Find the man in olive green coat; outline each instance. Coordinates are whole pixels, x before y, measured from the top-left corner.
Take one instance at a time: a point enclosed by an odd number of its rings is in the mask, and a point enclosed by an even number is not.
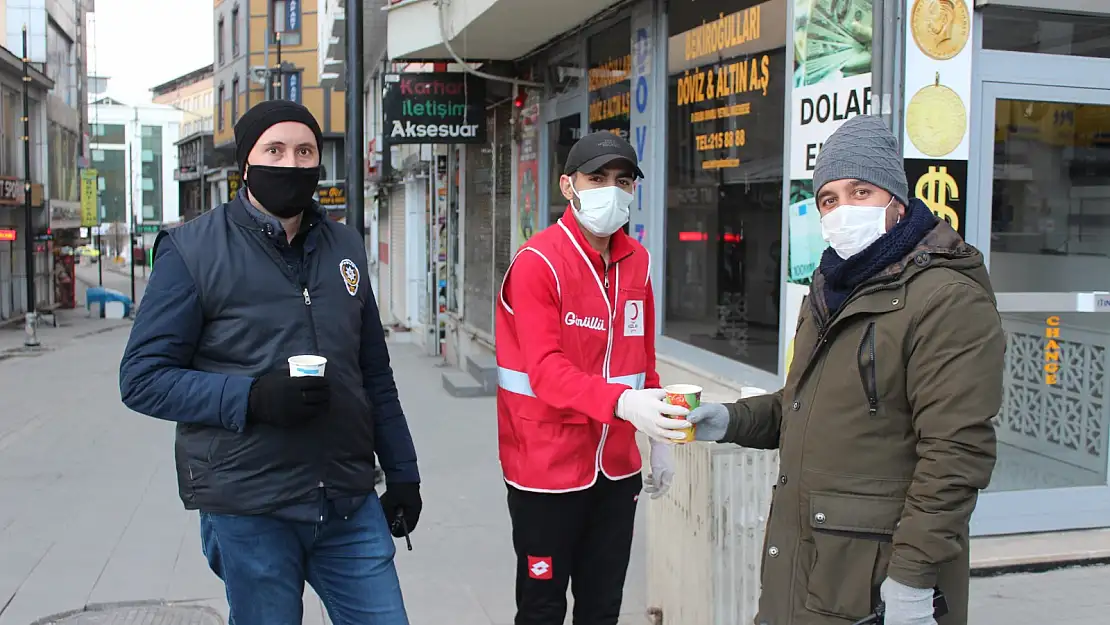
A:
[[[966,625],[969,575],[969,521],[980,490],[988,486],[997,455],[993,419],[1001,408],[1005,339],[982,255],[919,200],[908,201],[908,186],[897,141],[878,117],[860,116],[847,121],[823,146],[813,175],[823,234],[828,244],[799,317],[792,363],[783,390],[728,405],[706,404],[689,414],[698,439],[780,451],[780,466],[764,545],[758,625],[845,625],[867,617],[883,601],[886,625]],[[934,587],[946,594],[949,613],[934,620]]]

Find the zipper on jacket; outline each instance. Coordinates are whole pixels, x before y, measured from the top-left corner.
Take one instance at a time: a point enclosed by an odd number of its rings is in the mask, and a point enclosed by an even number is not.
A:
[[[893,283],[888,282],[875,285],[862,285],[856,288],[837,312],[822,323],[820,313],[816,304],[811,299],[810,306],[818,332],[818,336],[811,355],[798,381],[804,380],[816,358],[824,345],[828,343],[835,325],[846,318],[839,315],[850,302],[856,298],[893,288]]]
[[[312,337],[312,344],[315,352],[319,352],[319,348],[312,307],[311,297],[307,286],[302,280],[302,294],[308,318],[309,326]]]
[[[609,264],[603,260],[603,284],[605,293],[607,299],[610,286],[609,278],[608,274]]]
[[[603,363],[603,375],[607,381],[610,379],[611,373],[610,367],[612,346],[613,342],[613,325],[615,321],[615,308],[609,299],[609,291],[608,264],[603,261],[605,278],[604,281],[603,296],[607,305],[609,316],[607,327],[607,344],[606,351]],[[597,471],[604,475],[604,471],[602,463],[603,452],[609,429],[609,424],[604,424],[596,455],[596,459]],[[618,266],[616,279],[619,286],[619,268]]]
[[[875,342],[875,321],[870,321],[867,326],[858,349],[859,374],[868,400],[868,411],[871,416],[876,416],[878,400],[877,393],[876,351]]]

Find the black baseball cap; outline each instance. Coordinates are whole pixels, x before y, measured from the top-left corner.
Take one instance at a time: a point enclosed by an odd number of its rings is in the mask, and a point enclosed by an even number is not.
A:
[[[584,136],[572,146],[565,163],[564,174],[570,175],[576,172],[589,173],[597,172],[613,161],[618,160],[625,160],[631,165],[637,178],[645,178],[638,165],[638,159],[634,148],[624,139],[608,131],[598,131]]]

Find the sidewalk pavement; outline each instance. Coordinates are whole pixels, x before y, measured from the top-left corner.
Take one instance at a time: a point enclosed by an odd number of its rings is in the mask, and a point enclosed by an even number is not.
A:
[[[36,355],[44,351],[53,351],[64,347],[76,341],[98,333],[124,329],[130,326],[131,321],[124,319],[102,319],[88,316],[82,301],[76,310],[56,310],[57,327],[41,323],[36,333],[41,345],[37,348],[24,348],[25,336],[24,325],[19,322],[0,326],[0,360],[16,357]]]
[[[227,615],[221,584],[207,568],[199,548],[197,513],[184,512],[178,499],[173,460],[173,425],[131,413],[119,403],[116,368],[126,337],[125,331],[101,333],[35,357],[0,362],[0,395],[9,399],[0,415],[0,589],[0,625],[28,625],[40,618],[89,605],[157,599],[197,602]],[[513,561],[504,487],[497,464],[494,403],[492,399],[459,400],[449,397],[439,384],[435,358],[424,357],[411,345],[393,344],[393,365],[420,457],[426,507],[409,553],[400,540],[397,560],[412,625],[507,625],[513,621]],[[622,625],[644,624],[643,546],[640,542],[630,572]],[[305,623],[325,623],[317,598],[307,590]]]
[[[0,395],[6,402],[0,414],[0,625],[27,625],[51,615],[88,606],[158,600],[208,607],[227,618],[222,585],[207,568],[199,547],[197,514],[183,510],[177,497],[171,424],[131,413],[119,403],[116,368],[126,337],[126,330],[93,334],[37,356],[0,361]],[[414,551],[408,552],[399,540],[397,560],[412,625],[509,625],[513,619],[513,561],[504,488],[497,465],[494,401],[490,399],[454,399],[440,388],[435,358],[423,356],[410,344],[391,345],[394,369],[421,461],[425,511],[412,537]],[[1041,625],[1051,622],[1086,625],[1105,622],[1106,587],[1110,587],[1110,567],[1103,567],[973,580],[971,624]],[[639,526],[620,625],[645,625],[644,533]],[[326,624],[319,601],[306,589],[305,624]],[[201,623],[200,614],[174,623]],[[123,623],[100,618],[83,623]]]

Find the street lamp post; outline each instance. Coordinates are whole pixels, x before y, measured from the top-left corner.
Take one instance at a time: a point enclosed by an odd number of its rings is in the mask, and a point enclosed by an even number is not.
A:
[[[134,255],[137,242],[137,224],[138,220],[135,213],[134,200],[134,186],[135,182],[132,143],[128,142],[128,164],[127,169],[129,174],[128,195],[128,205],[130,214],[129,243],[130,247],[128,255],[130,259],[130,292],[132,305],[133,307],[136,300],[136,289],[135,260]]]
[[[275,32],[276,44],[276,70],[271,70],[272,78],[272,93],[274,99],[285,99],[283,79],[284,69],[282,65],[282,32],[279,30]]]
[[[29,106],[29,85],[31,78],[29,73],[28,36],[27,25],[22,27],[22,46],[23,50],[22,61],[23,73],[22,98],[23,112],[22,119],[23,125],[24,179],[24,203],[26,212],[25,221],[26,230],[25,237],[26,285],[27,308],[25,318],[25,347],[36,347],[40,345],[37,335],[37,309],[35,287],[35,270],[31,182],[31,164]]]
[[[353,0],[346,0],[345,11],[347,45],[346,64],[346,115],[347,129],[345,138],[346,148],[346,222],[358,232],[360,237],[365,239],[364,182],[365,171],[364,156],[364,112],[363,11],[363,3]]]

